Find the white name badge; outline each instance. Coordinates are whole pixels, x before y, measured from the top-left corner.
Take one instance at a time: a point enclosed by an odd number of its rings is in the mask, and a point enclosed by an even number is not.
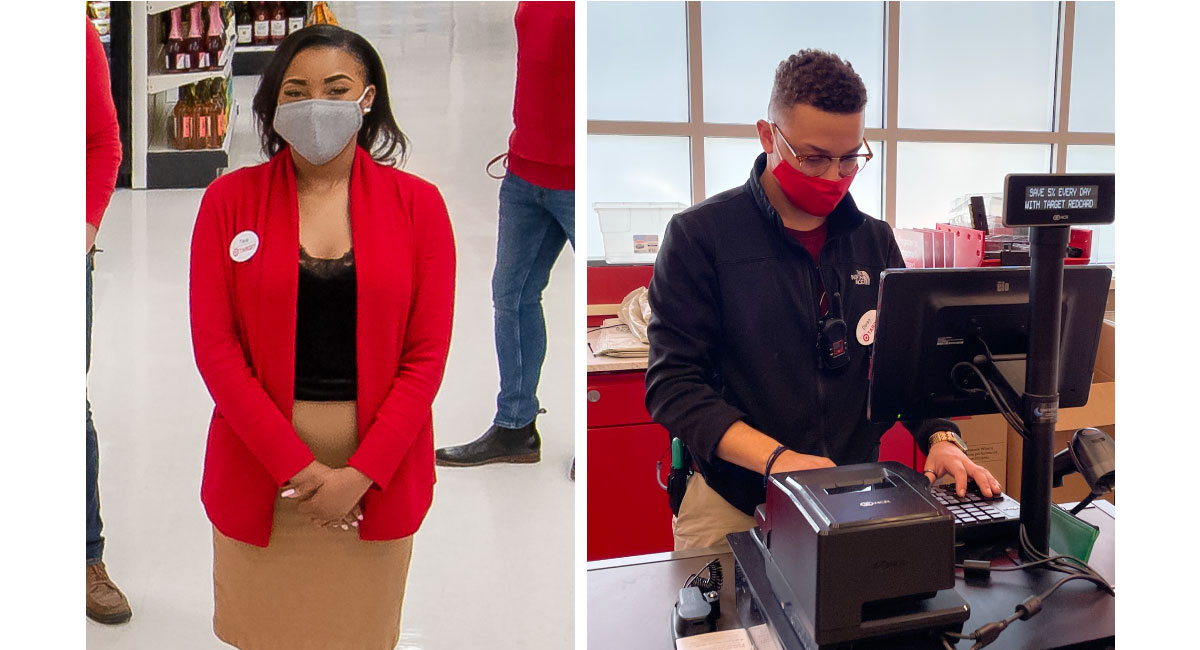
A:
[[[259,238],[257,234],[251,230],[247,230],[237,234],[231,242],[229,251],[232,259],[236,262],[244,262],[252,258],[259,248]]]
[[[876,310],[871,310],[863,314],[858,323],[856,331],[856,339],[862,346],[868,346],[872,344],[874,340],[876,328]]]

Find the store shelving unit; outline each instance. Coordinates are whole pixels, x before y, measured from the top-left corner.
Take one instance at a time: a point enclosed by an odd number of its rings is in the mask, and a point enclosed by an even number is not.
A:
[[[206,79],[224,77],[232,85],[233,61],[237,51],[236,27],[231,20],[226,27],[226,47],[218,67],[211,70],[177,73],[165,71],[165,54],[159,38],[159,14],[193,2],[132,2],[130,7],[131,75],[131,187],[141,189],[206,187],[227,165],[233,129],[228,129],[222,149],[178,150],[169,146],[171,100],[180,87]],[[230,125],[238,110],[236,103],[230,106]]]
[[[233,60],[233,74],[241,76],[246,75],[260,75],[276,48],[276,44],[260,45],[251,45],[239,44]],[[313,2],[305,2],[306,16],[311,15]]]

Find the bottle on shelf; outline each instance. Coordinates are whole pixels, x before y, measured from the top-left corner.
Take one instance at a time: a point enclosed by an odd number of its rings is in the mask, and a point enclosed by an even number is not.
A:
[[[228,124],[227,91],[226,78],[218,78],[213,81],[214,87],[213,97],[215,104],[215,148],[219,148],[223,145]]]
[[[179,98],[173,110],[173,131],[175,148],[181,150],[188,150],[193,148],[195,137],[195,117],[193,95],[191,86],[180,87]]]
[[[196,125],[194,149],[212,149],[211,143],[213,130],[212,125],[213,121],[209,103],[208,80],[203,80],[194,84],[196,96],[195,112],[196,118]]]
[[[270,27],[270,40],[272,44],[276,44],[282,41],[287,34],[287,17],[285,11],[281,2],[273,2],[272,13]]]
[[[267,8],[267,2],[254,2],[254,16],[253,45],[265,45],[270,43],[270,14]]]
[[[235,21],[237,28],[237,37],[239,45],[251,45],[253,40],[254,16],[250,8],[250,2],[239,2]]]
[[[208,68],[218,68],[221,64],[221,59],[225,46],[225,27],[220,15],[219,3],[213,1],[209,6],[209,16],[207,37],[205,47],[208,58]]]
[[[202,30],[203,24],[200,4],[196,3],[190,6],[190,23],[188,35],[184,42],[184,50],[189,54],[189,69],[205,69],[210,67],[208,57],[205,56],[204,39]]]
[[[170,11],[171,26],[166,46],[166,69],[172,71],[187,70],[191,67],[185,50],[182,35],[182,8],[175,8]]]
[[[290,34],[303,28],[306,22],[306,10],[304,2],[288,2],[287,14],[288,18],[287,23],[287,33]]]

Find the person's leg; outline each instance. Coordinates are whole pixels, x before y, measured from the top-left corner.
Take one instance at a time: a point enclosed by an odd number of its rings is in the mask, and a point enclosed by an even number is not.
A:
[[[104,624],[119,624],[130,620],[132,612],[126,597],[112,581],[103,562],[104,539],[101,534],[102,524],[99,512],[98,478],[99,464],[98,442],[91,415],[90,402],[85,396],[86,461],[87,485],[86,543],[87,549],[86,580],[86,614],[91,619]],[[92,313],[92,278],[94,267],[94,251],[87,255],[86,294],[86,362],[85,371],[90,370],[90,360]]]
[[[102,522],[99,510],[98,482],[99,460],[98,444],[90,407],[90,402],[85,395],[86,463],[87,496],[86,529],[87,564],[92,565],[102,561],[103,557],[104,541],[102,534]],[[93,304],[92,298],[93,252],[87,255],[86,294],[86,369],[90,370],[91,333]]]
[[[698,472],[689,478],[684,498],[680,504],[679,513],[673,520],[674,551],[714,547],[728,550],[727,534],[749,530],[756,525],[755,519],[733,506],[711,488]]]
[[[495,424],[509,428],[519,428],[531,423],[537,415],[539,406],[536,393],[545,356],[546,332],[542,300],[543,291],[548,284],[551,271],[568,238],[555,212],[549,208],[553,204],[561,211],[561,201],[551,196],[555,191],[537,187],[517,178],[522,187],[521,198],[533,198],[533,203],[524,203],[514,209],[509,222],[513,226],[506,236],[502,201],[500,246],[505,251],[499,254],[493,281],[493,296],[496,324],[496,341],[501,370],[501,389],[498,397]]]
[[[575,207],[575,190],[547,190],[545,208],[552,214],[567,238],[574,251]]]
[[[545,350],[545,326],[540,303],[541,293],[548,281],[549,273],[567,238],[554,216],[543,207],[547,190],[537,187],[510,173],[505,178],[500,188],[497,257],[492,279],[495,339],[500,376],[500,386],[493,426],[478,439],[465,445],[436,450],[437,464],[445,466],[471,466],[494,462],[537,462],[540,458],[540,442],[534,421],[540,411],[536,391]]]

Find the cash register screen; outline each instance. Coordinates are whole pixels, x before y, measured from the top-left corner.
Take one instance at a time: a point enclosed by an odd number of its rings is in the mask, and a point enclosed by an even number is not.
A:
[[[831,495],[856,492],[868,492],[896,487],[888,478],[884,477],[879,479],[877,482],[859,485],[840,486],[825,489],[826,494]]]

